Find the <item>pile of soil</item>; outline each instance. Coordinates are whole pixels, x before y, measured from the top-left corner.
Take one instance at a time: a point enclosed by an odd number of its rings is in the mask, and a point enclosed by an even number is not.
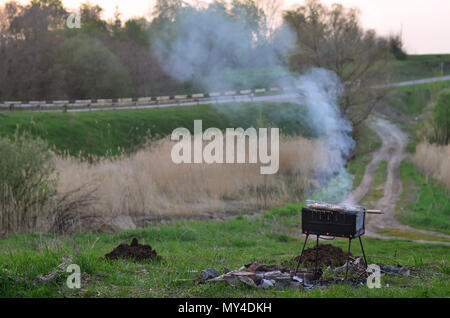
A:
[[[324,265],[327,266],[336,267],[344,265],[347,261],[348,253],[344,251],[340,248],[329,244],[319,244],[318,249],[318,266],[321,267]],[[316,247],[312,248],[305,249],[302,258],[302,264],[308,267],[315,267],[316,251]],[[297,256],[294,260],[297,263],[300,256]]]
[[[156,260],[160,260],[161,258],[153,248],[149,245],[139,244],[137,239],[133,238],[130,245],[126,244],[121,244],[117,246],[114,250],[109,253],[105,255],[105,258],[109,260],[126,259],[131,259],[135,261]]]

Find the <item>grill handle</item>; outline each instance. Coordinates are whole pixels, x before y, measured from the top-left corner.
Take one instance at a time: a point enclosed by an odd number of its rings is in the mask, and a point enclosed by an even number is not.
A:
[[[385,213],[380,210],[370,210],[366,209],[365,212],[365,213],[370,214],[383,214]]]

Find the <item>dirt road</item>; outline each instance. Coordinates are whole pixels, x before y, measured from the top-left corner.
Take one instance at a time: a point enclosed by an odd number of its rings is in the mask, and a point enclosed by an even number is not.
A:
[[[442,233],[416,229],[399,223],[395,216],[396,206],[401,197],[402,191],[402,180],[400,174],[400,164],[408,155],[406,151],[406,147],[408,143],[408,136],[391,122],[378,115],[372,118],[370,125],[373,130],[379,135],[382,141],[382,145],[378,150],[373,153],[372,161],[367,165],[364,176],[361,183],[350,195],[346,201],[349,202],[359,203],[369,192],[373,185],[376,172],[379,165],[382,161],[387,161],[387,178],[384,187],[384,193],[382,198],[377,202],[376,206],[384,211],[384,215],[368,215],[366,219],[366,235],[379,238],[395,238],[376,233],[383,228],[394,228],[406,231],[432,235],[450,239],[450,236]],[[436,243],[450,245],[448,242],[426,241],[419,240],[415,242],[428,243]],[[396,236],[395,239],[400,239]]]

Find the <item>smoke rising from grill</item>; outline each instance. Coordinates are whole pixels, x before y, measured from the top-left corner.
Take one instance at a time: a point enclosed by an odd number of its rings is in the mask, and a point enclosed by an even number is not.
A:
[[[296,82],[304,98],[302,102],[307,105],[308,115],[308,120],[312,126],[316,129],[319,136],[324,139],[328,150],[329,158],[328,158],[330,174],[326,175],[318,176],[319,180],[322,184],[329,183],[323,190],[315,194],[315,200],[324,201],[337,202],[343,199],[352,188],[353,181],[352,177],[347,171],[345,167],[346,159],[352,150],[355,144],[351,136],[352,127],[349,121],[341,115],[338,105],[338,99],[343,90],[343,88],[338,77],[332,72],[322,69],[314,68],[304,75],[299,77]],[[334,179],[330,180],[334,175]]]
[[[166,72],[174,78],[182,82],[194,79],[202,84],[205,91],[214,92],[219,90],[236,89],[236,83],[224,75],[234,68],[252,67],[277,66],[278,74],[276,82],[271,84],[280,87],[294,87],[298,89],[298,96],[289,101],[307,106],[308,121],[318,137],[324,140],[329,150],[330,162],[328,173],[316,176],[321,185],[328,185],[322,192],[314,194],[317,200],[339,201],[352,186],[352,180],[345,168],[346,158],[355,145],[350,135],[352,128],[350,122],[341,115],[338,105],[338,99],[343,89],[339,79],[333,72],[323,69],[315,68],[300,76],[292,73],[284,66],[283,57],[295,43],[295,35],[285,28],[275,37],[275,41],[268,41],[247,24],[245,18],[235,19],[221,11],[210,8],[183,10],[172,24],[174,37],[169,41],[161,39],[154,48],[155,53]],[[252,88],[253,83],[248,82],[245,78],[239,78],[240,89]],[[292,116],[292,113],[280,107],[279,116]]]

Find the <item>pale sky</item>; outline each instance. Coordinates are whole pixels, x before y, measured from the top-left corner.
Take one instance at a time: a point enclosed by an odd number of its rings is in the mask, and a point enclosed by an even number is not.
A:
[[[401,29],[406,50],[411,54],[450,53],[450,0],[321,0],[325,4],[340,3],[346,6],[359,7],[361,11],[361,20],[364,27],[375,29],[379,34],[386,35],[398,33]],[[91,3],[97,3],[104,8],[104,18],[112,18],[117,4],[124,19],[136,16],[149,16],[155,0],[90,0]],[[87,0],[62,0],[67,8],[75,8]],[[284,7],[288,8],[296,4],[302,4],[304,0],[284,0]],[[19,2],[28,3],[28,0],[19,0]],[[8,1],[0,0],[0,4]],[[201,2],[192,0],[186,2]]]

